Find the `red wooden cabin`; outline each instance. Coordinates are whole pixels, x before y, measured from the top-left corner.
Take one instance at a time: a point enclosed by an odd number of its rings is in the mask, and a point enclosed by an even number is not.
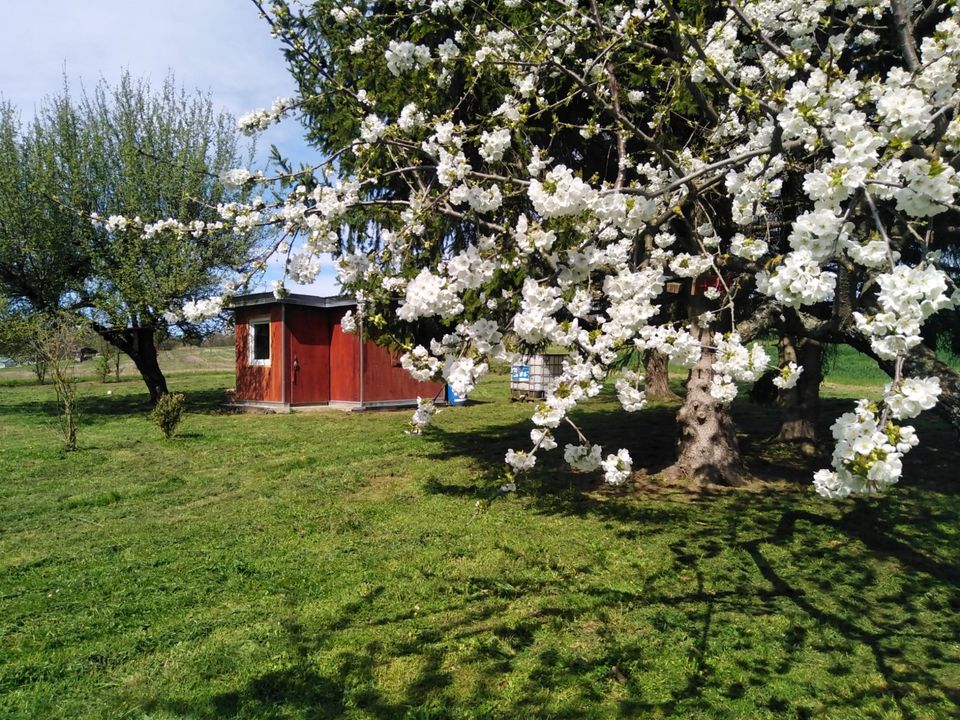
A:
[[[236,378],[235,401],[237,405],[288,410],[292,408],[324,405],[357,408],[415,405],[417,397],[429,398],[442,397],[443,383],[417,381],[399,366],[399,360],[387,350],[363,338],[362,327],[352,334],[343,332],[340,322],[347,311],[355,308],[355,300],[344,296],[326,297],[292,294],[278,299],[270,292],[236,296],[230,306],[235,312],[236,344]]]

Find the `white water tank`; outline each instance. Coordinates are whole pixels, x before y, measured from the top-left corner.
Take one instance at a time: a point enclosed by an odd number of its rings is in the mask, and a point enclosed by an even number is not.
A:
[[[511,398],[517,400],[539,398],[543,398],[555,379],[562,373],[563,354],[540,354],[523,356],[511,365]]]

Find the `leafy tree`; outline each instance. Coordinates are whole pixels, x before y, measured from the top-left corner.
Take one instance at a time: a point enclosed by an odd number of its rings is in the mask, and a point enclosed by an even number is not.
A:
[[[222,227],[218,206],[244,197],[241,193],[224,185],[220,175],[244,161],[234,119],[215,110],[209,97],[187,95],[169,77],[158,91],[126,74],[114,88],[102,83],[76,101],[66,92],[47,101],[35,121],[22,131],[9,105],[2,114],[0,190],[0,275],[5,293],[41,309],[61,307],[86,316],[98,334],[132,358],[155,402],[168,388],[157,358],[157,339],[173,325],[186,334],[203,330],[174,311],[195,298],[213,294],[231,275],[246,268],[258,237],[256,231]],[[189,219],[192,224],[182,228],[154,220]]]
[[[5,297],[0,296],[0,355],[11,358],[19,364],[27,364],[31,366],[36,376],[38,384],[44,384],[47,376],[47,363],[37,344],[39,317],[35,312],[25,311],[22,304],[12,303]]]
[[[65,93],[45,102],[35,119],[23,126],[13,105],[0,102],[0,288],[10,299],[17,299],[40,311],[50,312],[60,307],[66,296],[80,288],[91,271],[91,243],[95,229],[75,209],[92,207],[92,195],[89,173],[84,166],[84,136],[77,110]]]

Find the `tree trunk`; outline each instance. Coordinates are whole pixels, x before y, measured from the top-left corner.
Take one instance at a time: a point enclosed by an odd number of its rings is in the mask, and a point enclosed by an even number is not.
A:
[[[34,360],[32,367],[34,373],[37,380],[37,384],[41,385],[45,384],[48,366],[47,361],[41,358],[38,353]]]
[[[920,344],[911,349],[907,355],[903,367],[903,376],[908,377],[924,377],[935,376],[940,380],[941,394],[933,410],[950,425],[956,434],[960,437],[960,373],[937,357],[934,351],[924,345]],[[882,370],[892,377],[894,373],[894,361],[880,359],[872,349],[868,340],[858,333],[849,331],[845,336],[841,336],[839,341],[845,340],[850,346],[874,359]]]
[[[645,371],[644,390],[647,401],[670,402],[679,400],[679,396],[669,387],[668,356],[654,349],[646,352],[644,356]]]
[[[161,395],[169,393],[165,377],[159,366],[154,327],[141,327],[118,329],[104,328],[100,326],[95,326],[96,331],[105,339],[131,358],[140,374],[149,391],[151,404],[155,404]]]
[[[934,352],[924,345],[918,345],[910,351],[904,362],[903,373],[905,377],[921,377],[936,376],[940,380],[941,394],[934,411],[950,424],[956,433],[960,436],[960,373],[939,359]],[[879,361],[880,365],[888,374],[893,375],[893,361]]]
[[[75,403],[75,395],[76,391],[73,378],[59,372],[55,380],[57,394],[61,413],[60,422],[66,451],[72,452],[77,450],[77,425]]]
[[[701,358],[689,372],[686,396],[677,416],[679,433],[677,461],[661,473],[668,481],[679,481],[691,487],[702,488],[707,484],[742,485],[748,480],[740,454],[733,421],[728,408],[717,402],[710,394],[715,352],[704,346]],[[703,344],[710,344],[713,336],[708,328],[702,328],[694,324],[690,330]]]
[[[777,401],[781,414],[781,424],[776,439],[780,441],[800,442],[804,453],[815,453],[816,429],[819,413],[819,390],[822,379],[822,345],[816,340],[805,338],[796,343],[791,335],[783,335],[779,345],[781,366],[793,361],[804,368],[795,387],[779,391]]]

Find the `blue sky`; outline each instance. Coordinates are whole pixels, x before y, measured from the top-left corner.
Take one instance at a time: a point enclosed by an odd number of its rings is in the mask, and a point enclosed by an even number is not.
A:
[[[44,96],[60,91],[65,73],[73,89],[94,86],[102,77],[113,84],[125,68],[135,77],[147,77],[157,85],[172,71],[181,86],[210,93],[217,106],[238,116],[257,108],[270,106],[277,97],[294,95],[294,85],[286,70],[279,42],[271,37],[268,27],[249,0],[34,0],[3,3],[4,38],[0,45],[0,95],[18,107],[25,120],[31,117]],[[296,162],[316,157],[303,141],[300,124],[289,120],[265,133],[258,142],[258,157],[264,159],[271,143]],[[335,293],[329,262],[318,285],[306,289],[290,284],[292,292]],[[280,275],[275,266],[267,276],[267,281]]]

